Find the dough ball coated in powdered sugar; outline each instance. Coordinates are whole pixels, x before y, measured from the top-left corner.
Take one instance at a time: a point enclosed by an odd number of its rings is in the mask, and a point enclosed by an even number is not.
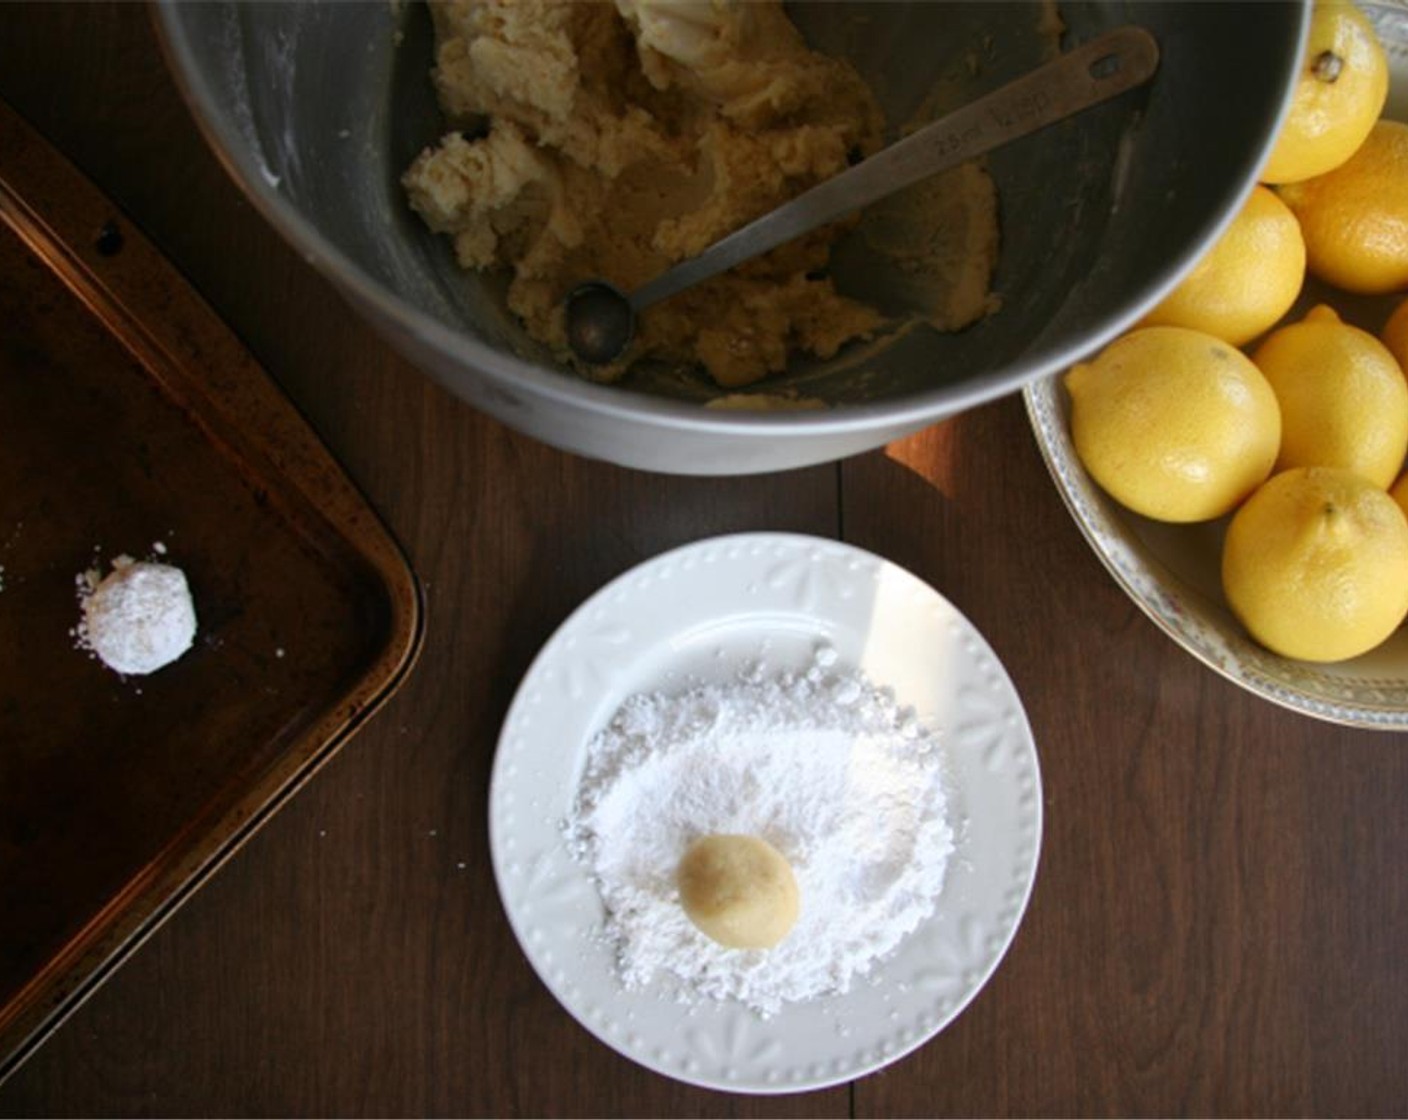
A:
[[[107,666],[124,675],[148,674],[176,660],[191,646],[196,630],[196,616],[186,579],[181,569],[165,564],[140,561],[119,565],[97,585],[84,602],[84,636],[86,643]]]
[[[692,843],[679,864],[677,879],[682,905],[693,923],[710,938],[727,947],[745,949],[769,949],[781,942],[796,922],[800,911],[799,891],[789,862],[771,845],[755,835],[710,834]]]

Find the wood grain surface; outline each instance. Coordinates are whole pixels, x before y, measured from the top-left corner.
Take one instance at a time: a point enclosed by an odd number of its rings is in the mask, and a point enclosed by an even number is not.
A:
[[[604,1115],[663,1116],[1126,1115],[1402,1115],[1408,1108],[1408,746],[1403,737],[1335,728],[1259,702],[1185,656],[1128,601],[1088,550],[1046,476],[1018,400],[1006,399],[844,464],[745,479],[686,479],[627,471],[546,449],[469,409],[396,357],[254,213],[203,146],[167,74],[141,5],[6,5],[0,44],[0,94],[85,171],[182,269],[304,412],[404,545],[427,591],[427,642],[413,677],[378,716],[0,1089],[3,1115]],[[695,1090],[641,1069],[602,1046],[560,1009],[520,955],[495,894],[486,843],[486,794],[495,736],[517,682],[542,642],[580,600],[623,570],[672,546],[722,531],[785,529],[842,538],[890,558],[939,588],[986,634],[1024,697],[1042,758],[1047,823],[1039,878],[1027,917],[1004,964],[970,1008],[935,1040],[890,1068],[845,1087],[792,1097],[754,1098]]]

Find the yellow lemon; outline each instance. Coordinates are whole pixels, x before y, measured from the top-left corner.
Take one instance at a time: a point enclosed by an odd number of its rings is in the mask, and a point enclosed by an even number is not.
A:
[[[1306,250],[1299,223],[1288,207],[1269,189],[1258,185],[1221,237],[1171,293],[1146,316],[1141,325],[1173,325],[1204,331],[1236,346],[1242,346],[1275,324],[1291,307],[1301,290],[1306,266]]]
[[[1281,422],[1275,396],[1263,375],[1241,352],[1211,335],[1179,327],[1156,326],[1134,330],[1113,342],[1091,362],[1074,366],[1064,380],[1071,398],[1071,431],[1077,454],[1095,481],[1125,507],[1152,518],[1174,523],[1209,520],[1229,512],[1269,475],[1278,452]]]
[[[1387,348],[1369,333],[1342,322],[1333,310],[1323,305],[1310,310],[1302,321],[1275,330],[1256,350],[1252,358],[1271,384],[1281,408],[1282,434],[1276,470],[1302,466],[1339,467],[1356,471],[1385,490],[1398,475],[1408,452],[1408,382]]]
[[[1387,97],[1389,77],[1386,55],[1368,20],[1354,5],[1343,0],[1320,0],[1313,7],[1306,51],[1292,101],[1260,177],[1263,182],[1275,184],[1295,182],[1328,172],[1348,159],[1362,143],[1381,112]]]
[[[1408,518],[1384,490],[1351,471],[1329,468],[1299,468],[1279,473],[1257,490],[1232,518],[1224,543],[1221,572],[1224,592],[1231,608],[1257,642],[1284,656],[1311,661],[1339,661],[1369,651],[1390,636],[1408,614]]]
[[[1398,362],[1401,368],[1408,374],[1408,299],[1404,299],[1397,307],[1388,320],[1380,336],[1382,341]]]
[[[1307,267],[1313,275],[1333,286],[1355,293],[1381,294],[1408,289],[1408,124],[1386,120],[1376,123],[1366,140],[1347,162],[1324,175],[1281,188],[1280,193],[1301,224],[1307,252]]]

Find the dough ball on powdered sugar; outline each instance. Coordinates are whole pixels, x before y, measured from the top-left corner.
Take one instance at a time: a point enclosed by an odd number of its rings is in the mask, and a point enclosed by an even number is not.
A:
[[[761,838],[747,835],[710,834],[692,843],[682,858],[677,875],[682,905],[692,922],[711,939],[732,949],[770,949],[782,941],[795,925],[800,909],[799,890],[789,862],[771,845]]]
[[[626,991],[656,990],[681,1002],[736,1001],[766,1019],[793,1003],[847,992],[935,913],[955,844],[947,806],[944,752],[937,733],[825,642],[804,669],[772,668],[765,659],[745,660],[725,679],[630,694],[592,740],[567,829],[573,852],[595,881],[605,908],[604,936],[614,949],[616,975]],[[771,841],[795,882],[798,898],[795,925],[767,950],[737,951],[703,929],[710,911],[681,876],[681,860],[703,837],[723,835]]]
[[[83,597],[83,618],[79,629],[80,643],[98,656],[107,666],[124,675],[147,675],[173,662],[190,648],[197,628],[194,607],[184,573],[175,566],[120,557],[113,564],[113,570]]]

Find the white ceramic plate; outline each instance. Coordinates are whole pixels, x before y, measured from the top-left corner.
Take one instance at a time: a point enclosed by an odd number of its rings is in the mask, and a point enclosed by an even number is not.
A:
[[[900,567],[853,547],[805,536],[764,533],[707,539],[645,562],[596,593],[559,628],[532,664],[511,706],[498,745],[490,789],[490,843],[497,884],[513,930],[537,974],[573,1017],[607,1044],[646,1067],[689,1083],[738,1092],[783,1093],[842,1083],[891,1062],[925,1042],[959,1014],[993,973],[1016,932],[1033,885],[1041,839],[1042,811],[1039,765],[1030,729],[1013,684],[983,638],[945,598]],[[822,642],[834,647],[841,663],[858,667],[941,734],[956,844],[936,913],[846,994],[790,1005],[768,1020],[735,1003],[680,1004],[660,991],[625,992],[618,981],[611,949],[602,940],[603,906],[588,872],[567,850],[561,826],[572,808],[588,742],[629,694],[733,677],[745,663],[764,657],[769,666],[801,667]]]
[[[1226,606],[1220,590],[1220,556],[1225,520],[1195,527],[1162,525],[1132,514],[1111,501],[1083,470],[1069,436],[1069,400],[1057,377],[1030,385],[1023,393],[1037,440],[1061,495],[1095,552],[1135,603],[1186,650],[1245,689],[1283,706],[1329,721],[1385,730],[1408,730],[1408,627],[1377,649],[1350,661],[1327,665],[1298,662],[1274,655],[1250,640]],[[1408,121],[1408,4],[1360,3],[1387,49],[1392,77],[1386,117]],[[1289,318],[1298,318],[1308,306],[1327,299],[1349,320],[1376,334],[1401,296],[1372,299],[1348,297],[1310,283]]]

